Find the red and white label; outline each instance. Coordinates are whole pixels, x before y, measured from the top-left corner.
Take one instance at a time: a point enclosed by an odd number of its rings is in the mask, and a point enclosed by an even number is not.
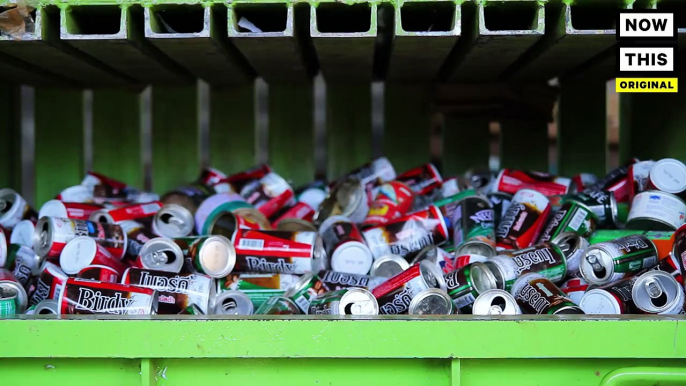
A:
[[[234,245],[237,255],[267,256],[274,257],[291,257],[312,258],[312,244],[303,242],[298,239],[298,233],[310,234],[314,232],[294,232],[253,230],[239,229],[236,233],[234,239]]]
[[[454,270],[460,269],[472,263],[479,262],[484,262],[488,260],[487,257],[480,255],[469,254],[465,255],[462,255],[455,258],[454,266]]]
[[[281,216],[271,224],[273,228],[277,228],[278,224],[285,219],[299,219],[307,221],[312,221],[315,213],[315,209],[314,209],[307,204],[303,202],[298,202]]]
[[[421,276],[420,268],[420,264],[416,263],[404,271],[393,277],[376,287],[372,290],[372,294],[377,298],[381,297],[397,289],[416,278]]]
[[[363,223],[369,225],[383,224],[387,223],[393,219],[400,217],[406,214],[411,210],[413,202],[415,196],[413,191],[405,184],[397,181],[391,181],[382,185],[379,189],[374,201],[370,204],[370,209]]]
[[[63,202],[63,204],[66,209],[67,217],[71,219],[88,220],[92,213],[102,209],[102,206],[83,203],[67,202]]]
[[[162,208],[163,204],[159,201],[155,201],[153,202],[137,204],[109,210],[107,211],[115,222],[138,219],[152,216]]]
[[[521,189],[530,189],[535,190],[547,196],[567,194],[571,184],[571,179],[554,176],[546,173],[536,172],[530,172],[508,169],[504,169],[497,180],[496,191],[510,194],[514,194]]]

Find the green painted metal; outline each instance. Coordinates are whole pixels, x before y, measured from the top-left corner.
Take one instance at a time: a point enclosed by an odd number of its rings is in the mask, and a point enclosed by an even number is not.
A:
[[[210,143],[211,165],[216,168],[226,173],[233,173],[247,168],[255,164],[255,116],[254,107],[255,95],[253,85],[216,89],[212,89],[210,97],[211,104],[210,113]]]
[[[383,152],[390,160],[398,173],[428,162],[430,153],[429,135],[431,128],[431,91],[427,85],[415,84],[387,84],[385,90],[385,105],[384,109],[385,117]]]
[[[115,89],[100,89],[94,91],[93,100],[93,169],[106,175],[111,176],[133,186],[143,187],[143,169],[141,157],[140,118],[140,94],[132,91]]]
[[[162,193],[181,185],[186,184],[198,178],[200,167],[200,159],[198,153],[198,116],[197,93],[196,87],[152,87],[152,109],[153,131],[152,135],[153,189],[157,192]]]
[[[500,161],[501,167],[526,170],[543,171],[548,171],[548,123],[543,120],[526,121],[522,120],[504,120],[500,122],[501,129],[500,152]]]
[[[36,204],[40,205],[46,201],[53,198],[67,187],[79,184],[84,176],[82,151],[83,145],[83,92],[79,90],[67,90],[43,88],[36,88],[35,95],[35,169]]]
[[[3,383],[9,385],[28,385],[52,384],[82,386],[96,384],[106,386],[122,386],[139,385],[139,374],[138,360],[124,359],[112,359],[102,360],[81,358],[73,359],[40,358],[28,359],[12,358],[0,360],[0,373],[3,377]]]
[[[606,86],[603,82],[569,82],[562,85],[559,105],[558,150],[558,173],[562,175],[573,175],[583,172],[589,172],[601,176],[606,173],[607,135]]]
[[[443,133],[443,155],[442,172],[446,176],[462,174],[472,167],[479,166],[488,167],[490,152],[490,142],[489,123],[487,119],[475,117],[462,117],[449,114],[446,115]]]
[[[632,368],[622,368],[614,370],[606,375],[601,382],[601,386],[627,386],[640,384],[649,385],[682,385],[686,383],[686,372],[683,367],[638,367]]]
[[[311,83],[304,84],[269,84],[269,163],[276,172],[292,182],[295,186],[309,182],[315,177],[313,142],[313,87]]]
[[[371,140],[372,135],[371,98],[371,84],[333,84],[327,84],[327,114],[326,119],[327,125],[326,129],[327,143],[327,176],[330,180],[340,177],[345,173],[371,160],[372,151]]]
[[[20,105],[18,87],[8,83],[0,83],[0,139],[0,166],[0,186],[19,189],[21,182],[20,162],[21,158],[20,147],[20,130],[19,121],[20,117],[19,112]]]

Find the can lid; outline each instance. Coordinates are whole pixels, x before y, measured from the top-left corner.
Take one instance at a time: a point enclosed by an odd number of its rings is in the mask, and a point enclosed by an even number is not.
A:
[[[674,194],[682,192],[686,190],[686,165],[677,159],[667,158],[656,162],[651,169],[649,175],[650,180],[655,187],[660,190],[665,192]]]
[[[240,291],[230,290],[232,291],[225,291],[220,293],[216,296],[214,301],[215,305],[214,310],[214,314],[221,315],[252,315],[255,307],[249,297]]]
[[[37,304],[34,310],[34,314],[37,315],[55,314],[59,314],[59,309],[57,300],[53,299],[47,299],[42,301]]]
[[[420,292],[420,293],[413,297],[408,308],[408,313],[414,315],[448,315],[456,313],[455,305],[450,297],[445,291],[437,288],[431,288]]]
[[[140,258],[144,267],[148,269],[159,270],[178,273],[183,265],[184,261],[184,255],[182,250],[173,240],[163,237],[159,237],[147,241],[142,247],[140,251]]]
[[[34,240],[35,226],[32,221],[28,220],[22,220],[14,227],[11,233],[10,238],[10,243],[24,245],[33,248],[34,246]]]
[[[72,275],[78,274],[82,269],[90,265],[93,261],[98,251],[97,244],[94,239],[87,236],[79,236],[68,242],[60,254],[60,266],[65,273]]]
[[[63,202],[59,200],[54,199],[48,201],[43,205],[39,211],[39,217],[50,216],[54,217],[67,218],[68,214],[67,208]]]
[[[586,249],[586,250],[582,256],[580,264],[580,271],[584,279],[591,284],[604,284],[610,279],[614,272],[614,263],[611,255],[602,246],[602,244],[596,244]]]
[[[372,276],[384,277],[388,278],[392,277],[409,268],[409,264],[406,260],[399,256],[390,254],[383,256],[375,260],[371,267],[370,274]]]
[[[605,290],[596,288],[588,291],[584,294],[579,302],[579,307],[587,314],[622,314],[622,307],[614,296]]]
[[[179,237],[184,237],[190,235],[193,230],[195,223],[192,213],[186,207],[176,204],[166,204],[156,213],[153,219],[153,227],[155,232],[163,236],[172,238]]]
[[[198,260],[201,267],[206,275],[216,278],[222,278],[229,274],[234,268],[236,261],[236,253],[233,245],[225,236],[209,236],[203,243],[201,248],[198,252]]]
[[[488,264],[476,262],[471,264],[471,269],[470,271],[472,284],[477,293],[481,294],[489,290],[498,289],[498,282],[494,273],[491,267],[495,266],[499,269],[496,264]],[[502,288],[505,284],[504,278],[502,282]]]
[[[583,245],[581,241],[581,236],[573,232],[563,232],[558,235],[550,241],[553,244],[559,248],[563,253],[566,259],[573,255],[577,253],[578,249]]]
[[[477,315],[517,315],[522,313],[514,297],[508,291],[497,289],[491,289],[480,294],[475,300],[472,306],[472,314]]]
[[[360,288],[348,288],[345,294],[341,298],[339,302],[339,315],[378,315],[379,311],[378,302],[372,293],[367,290]]]
[[[370,250],[366,244],[356,241],[349,241],[342,244],[334,250],[330,259],[331,265],[333,271],[354,274],[366,275],[370,270],[373,263],[373,256]]]
[[[285,218],[287,219],[280,220],[277,229],[283,231],[296,232],[300,232],[304,231],[309,232],[317,232],[317,229],[314,224],[308,221],[300,219],[294,218]]]
[[[446,291],[447,287],[442,271],[439,270],[435,263],[427,260],[424,260],[419,263],[420,265],[419,269],[423,279],[429,288],[440,288],[441,290]]]
[[[675,307],[683,307],[684,299],[684,290],[672,275],[666,272],[657,270],[646,272],[637,278],[632,289],[632,298],[636,307],[645,312],[650,313],[672,313]],[[673,313],[677,313],[681,310],[677,310]]]
[[[33,238],[33,246],[35,251],[39,256],[43,257],[47,255],[51,249],[53,240],[52,239],[53,230],[52,227],[53,217],[41,217],[38,221],[35,227],[35,230]],[[56,221],[60,221],[59,219]]]

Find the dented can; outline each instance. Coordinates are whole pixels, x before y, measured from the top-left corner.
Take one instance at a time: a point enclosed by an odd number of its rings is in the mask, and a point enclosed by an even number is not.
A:
[[[431,288],[435,288],[446,289],[446,283],[441,272],[432,264],[428,261],[423,261],[416,264],[373,289],[372,292],[378,301],[380,314],[400,314],[407,313],[413,297],[425,290]]]
[[[307,313],[313,315],[378,315],[379,311],[379,307],[376,299],[372,293],[362,288],[355,288],[351,287],[329,292],[313,300],[310,305]]]
[[[650,172],[656,161],[641,161],[629,166],[627,173],[628,184],[628,197],[630,202],[638,194],[648,189]]]
[[[396,179],[396,173],[390,161],[385,157],[380,157],[346,174],[341,180],[342,181],[350,178],[354,178],[360,181],[362,187],[365,192],[369,192],[371,198],[373,198],[372,191],[381,184],[381,183],[391,181]]]
[[[598,220],[596,214],[588,208],[581,204],[571,201],[567,201],[562,206],[555,214],[551,215],[543,231],[538,239],[538,243],[546,242],[556,238],[563,233],[570,232],[575,233],[582,237],[588,237],[594,231]]]
[[[299,280],[291,285],[291,287],[285,292],[283,296],[289,298],[295,302],[303,313],[307,313],[310,308],[311,302],[321,295],[325,293],[329,290],[323,283],[317,274],[311,272],[301,276]]]
[[[152,289],[120,284],[70,278],[66,283],[58,301],[60,314],[103,314],[126,315],[154,315],[157,310],[157,291]]]
[[[300,220],[309,224],[313,229],[309,230],[316,230],[311,223],[317,210],[326,197],[326,193],[324,190],[316,188],[310,188],[301,193],[298,197],[298,202],[287,210],[271,223],[272,228],[278,228],[281,223],[285,221],[288,223],[288,220]],[[288,229],[280,229],[284,231]]]
[[[444,279],[447,287],[447,293],[453,300],[457,308],[462,313],[471,313],[473,304],[479,295],[489,290],[498,288],[496,278],[490,269],[481,263],[474,263],[444,275]]]
[[[157,312],[160,314],[178,314],[190,305],[196,305],[204,315],[210,313],[210,299],[214,300],[215,294],[215,289],[212,278],[208,276],[195,273],[191,274],[175,273],[135,268],[129,268],[123,275],[121,283],[133,285],[140,287],[149,288],[158,291],[158,307]]]
[[[252,205],[248,204],[241,196],[236,193],[219,193],[209,197],[201,203],[194,215],[195,227],[196,232],[202,235],[210,233],[211,229],[216,221],[216,217],[222,213],[233,213],[233,211],[239,208],[252,208]]]
[[[454,260],[452,255],[440,248],[434,245],[431,245],[424,248],[416,254],[409,264],[414,264],[418,262],[423,260],[427,260],[433,263],[440,270],[444,273],[451,272],[454,268]]]
[[[441,175],[433,164],[428,163],[409,170],[396,177],[396,181],[399,181],[405,184],[414,192],[418,195],[424,195],[437,188],[441,187],[443,181]]]
[[[241,189],[240,194],[249,204],[253,206],[268,218],[275,214],[281,208],[293,200],[294,196],[294,191],[288,182],[276,173],[270,172],[260,179],[247,184]]]
[[[607,191],[613,193],[617,202],[629,202],[629,191],[628,170],[631,165],[640,161],[634,157],[628,163],[613,170],[606,175],[590,188],[587,190],[598,191]]]
[[[322,237],[331,266],[334,271],[363,275],[368,273],[374,260],[371,252],[364,240],[357,226],[346,217],[342,216],[332,216],[323,222],[320,227],[319,232]]]
[[[559,247],[565,256],[567,265],[567,276],[581,276],[579,272],[581,259],[585,251],[590,245],[586,239],[573,232],[566,232],[560,234],[550,242]]]
[[[18,223],[23,220],[28,220],[37,221],[37,213],[26,201],[20,194],[11,189],[0,189],[0,226],[10,230]]]
[[[119,223],[123,221],[137,220],[153,216],[162,208],[162,202],[158,201],[152,201],[154,202],[143,203],[139,203],[122,207],[110,209],[101,209],[91,214],[90,220],[95,222],[112,223]]]
[[[436,288],[429,288],[419,293],[413,297],[408,309],[408,314],[413,315],[449,315],[457,313],[456,307],[452,300],[444,290]]]
[[[271,167],[266,164],[260,164],[251,167],[222,179],[218,182],[222,184],[228,184],[231,188],[230,192],[240,192],[244,186],[256,180],[259,180],[272,171]]]
[[[354,178],[348,178],[336,184],[331,190],[326,199],[322,202],[315,215],[313,220],[315,224],[320,224],[329,217],[336,215],[342,215],[348,217],[352,222],[357,223],[363,222],[369,211],[369,206],[367,193],[361,180]]]
[[[235,262],[234,271],[241,272],[254,272],[300,274],[318,271],[326,268],[327,258],[321,236],[315,232],[294,232],[255,230],[241,230],[237,232],[233,242],[235,249]]]
[[[46,261],[41,267],[33,292],[29,294],[29,298],[28,301],[30,305],[35,305],[46,299],[57,299],[61,294],[68,277],[62,270],[61,268],[56,265]]]
[[[69,202],[65,202],[58,200],[49,200],[43,205],[39,211],[38,218],[41,218],[46,216],[64,218],[83,220],[89,220],[92,214],[104,208],[100,205],[88,203]]]
[[[632,235],[615,240],[592,245],[583,254],[580,265],[580,271],[584,279],[590,283],[600,285],[617,281],[629,275],[651,267],[657,264],[657,250],[651,240],[642,235]]]
[[[371,226],[379,224],[384,224],[394,219],[402,216],[406,214],[411,210],[415,195],[409,186],[399,181],[391,181],[385,183],[379,187],[378,192],[370,205],[369,211],[363,223],[366,226]]]
[[[550,206],[548,198],[539,192],[529,189],[521,189],[513,197],[512,203],[495,232],[496,240],[496,245],[498,249],[519,249],[526,248],[534,244],[543,228],[545,222],[550,212]]]
[[[498,192],[492,192],[487,194],[487,198],[488,198],[494,211],[494,224],[500,224],[501,220],[505,215],[511,204],[513,196],[514,195],[506,193]]]
[[[8,261],[12,261],[14,266],[12,272],[16,279],[24,288],[28,288],[31,278],[39,274],[41,266],[46,259],[40,257],[29,247],[16,244],[11,244],[8,253]],[[6,267],[11,266],[6,264]]]
[[[536,273],[529,273],[520,277],[513,285],[511,291],[523,313],[530,314],[584,314],[583,310],[577,305],[570,300],[562,290],[549,280],[541,275]]]
[[[91,221],[68,219],[64,219],[52,217],[42,217],[36,225],[36,231],[34,245],[34,249],[39,256],[58,257],[69,241],[80,236],[86,236],[92,238],[100,245],[106,249],[114,257],[120,259],[125,255],[127,244],[127,235],[119,225],[115,224],[96,223]]]
[[[388,278],[395,276],[400,273],[409,268],[409,263],[403,258],[397,255],[389,254],[381,257],[375,260],[370,270],[370,275],[373,276]]]

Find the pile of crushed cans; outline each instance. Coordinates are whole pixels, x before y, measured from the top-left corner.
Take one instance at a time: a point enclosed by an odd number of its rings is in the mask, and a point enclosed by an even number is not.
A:
[[[678,160],[640,161],[636,159],[600,178],[587,173],[568,178],[538,172],[473,170],[462,176],[443,179],[435,167],[428,163],[398,175],[387,158],[379,158],[333,182],[316,181],[297,190],[265,164],[229,176],[213,168],[204,169],[197,181],[159,196],[91,171],[79,185],[65,189],[36,212],[15,190],[0,189],[0,314],[104,314],[127,315],[178,314],[205,315],[297,314],[336,315],[418,314],[677,314],[685,312],[684,278],[686,255],[686,166]]]

